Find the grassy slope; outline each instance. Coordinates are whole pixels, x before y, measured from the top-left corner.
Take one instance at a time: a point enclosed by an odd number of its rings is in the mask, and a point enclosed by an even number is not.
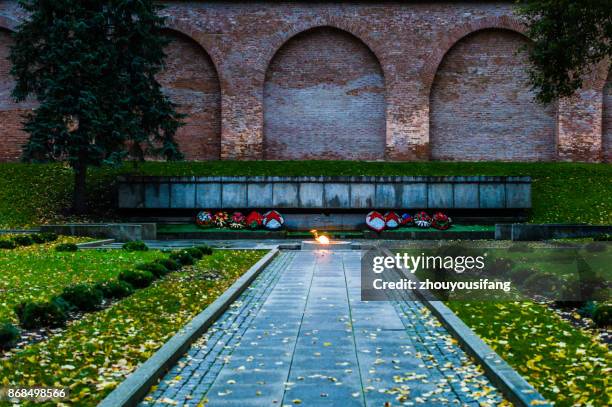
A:
[[[278,161],[274,162],[258,161],[252,162],[212,161],[213,162],[144,163],[137,168],[130,164],[118,168],[90,169],[89,189],[93,218],[104,218],[112,215],[108,210],[113,207],[113,188],[115,176],[122,173],[134,173],[150,175],[380,175],[530,175],[533,179],[533,201],[532,222],[583,222],[595,224],[612,224],[612,166],[608,164],[556,163],[444,163],[440,162],[402,163],[327,161]],[[63,165],[9,164],[0,164],[0,227],[15,227],[62,220],[62,211],[70,206],[72,178],[70,169]]]
[[[71,387],[71,405],[94,406],[141,363],[147,359],[169,339],[175,332],[212,302],[265,253],[261,251],[218,251],[198,262],[194,267],[170,274],[146,289],[140,290],[131,296],[102,311],[89,314],[69,325],[67,329],[46,341],[30,346],[0,361],[0,386],[42,386]],[[201,277],[210,270],[221,272],[222,278],[211,281]]]
[[[57,243],[71,240],[71,238],[62,238],[59,242],[43,245],[38,245],[10,250],[0,250],[0,292],[7,292],[0,302],[0,321],[9,320],[17,321],[13,310],[15,305],[22,301],[30,299],[37,300],[47,299],[60,293],[66,286],[82,282],[94,282],[110,280],[119,274],[121,270],[129,268],[137,262],[144,262],[153,260],[162,256],[159,251],[139,252],[111,251],[100,251],[56,252],[52,249]]]

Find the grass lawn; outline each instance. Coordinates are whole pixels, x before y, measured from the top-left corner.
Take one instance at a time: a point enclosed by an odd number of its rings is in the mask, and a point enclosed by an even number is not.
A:
[[[460,318],[545,397],[559,406],[584,405],[610,405],[612,395],[610,381],[612,366],[612,351],[591,332],[578,328],[564,320],[544,304],[539,304],[527,299],[520,301],[477,301],[482,294],[477,294],[462,301],[453,301],[451,292],[451,301],[444,301]],[[510,251],[502,248],[486,249],[488,257],[486,264],[492,264],[496,258],[511,259],[512,263],[505,275],[513,276],[512,270],[528,269],[556,275],[563,281],[576,276],[577,265],[574,251],[560,251],[556,248],[533,247],[528,251]],[[578,252],[587,264],[609,280],[609,252],[590,252],[582,247]],[[416,272],[419,279],[432,278],[436,272],[432,270],[420,270]],[[523,281],[513,281],[518,287],[525,282],[527,289],[531,283],[523,277]],[[520,298],[522,294],[512,291],[506,298]],[[470,281],[470,275],[466,272],[457,281]],[[409,254],[421,253],[421,250],[408,250]],[[431,250],[423,249],[427,255],[436,254]],[[477,256],[485,251],[478,249]],[[514,278],[503,278],[509,282]],[[575,318],[582,318],[576,313]]]
[[[0,250],[0,290],[2,294],[0,302],[0,321],[9,320],[17,323],[17,318],[13,311],[14,306],[27,299],[45,300],[60,293],[67,286],[77,283],[107,281],[117,276],[123,269],[130,268],[136,263],[151,261],[162,256],[159,251],[137,252],[128,252],[121,250],[108,251],[90,250],[81,250],[77,252],[56,252],[52,248],[59,243],[74,242],[80,240],[76,238],[62,237],[58,241],[48,244],[17,248],[13,250]]]
[[[129,163],[119,168],[95,168],[90,170],[88,187],[90,199],[92,220],[112,218],[114,183],[117,175],[122,174],[190,176],[195,175],[409,175],[527,175],[533,178],[533,209],[529,220],[536,223],[579,222],[595,224],[612,224],[612,165],[606,164],[562,163],[454,163],[432,162],[406,162],[402,163],[331,161],[211,161],[207,162],[184,162],[170,163],[148,162],[136,167]],[[64,220],[63,213],[70,205],[72,174],[70,168],[62,164],[35,164],[1,163],[0,170],[4,176],[0,178],[0,227],[18,227]]]
[[[610,405],[612,401],[610,378],[612,366],[612,354],[605,345],[601,343],[588,332],[580,330],[563,320],[545,306],[530,302],[450,302],[446,304],[490,346],[533,385],[544,397],[555,402],[557,406],[585,405],[599,406]]]
[[[44,386],[67,387],[71,388],[71,404],[81,406],[94,406],[142,362],[148,358],[180,328],[213,301],[250,267],[264,255],[264,251],[235,251],[217,250],[210,256],[206,256],[194,266],[169,274],[163,279],[104,310],[85,315],[82,319],[70,323],[67,329],[45,341],[25,348],[0,360],[0,386]],[[214,280],[210,279],[211,271],[222,276]]]

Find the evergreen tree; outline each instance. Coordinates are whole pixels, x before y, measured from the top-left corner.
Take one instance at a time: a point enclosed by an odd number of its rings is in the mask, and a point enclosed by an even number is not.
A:
[[[11,52],[12,74],[17,80],[13,95],[18,102],[34,95],[40,104],[26,119],[24,126],[30,137],[22,152],[25,161],[42,161],[65,160],[73,167],[75,178],[73,204],[74,213],[84,213],[86,209],[85,187],[87,167],[119,163],[127,157],[142,159],[147,155],[160,155],[168,159],[180,159],[181,155],[174,140],[182,116],[175,111],[175,106],[163,93],[155,77],[162,69],[165,56],[163,49],[167,42],[161,31],[165,20],[158,15],[159,7],[151,0],[20,0],[20,5],[29,15],[29,19],[19,26]]]
[[[518,0],[518,11],[526,20],[528,27],[528,35],[535,42],[530,51],[530,60],[533,66],[529,73],[531,84],[537,92],[537,99],[547,104],[560,97],[569,97],[582,86],[584,75],[588,74],[593,65],[612,56],[612,0]]]

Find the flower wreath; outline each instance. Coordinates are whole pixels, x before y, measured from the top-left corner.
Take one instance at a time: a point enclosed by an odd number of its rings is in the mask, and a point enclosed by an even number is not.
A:
[[[284,223],[284,219],[280,213],[274,210],[271,210],[263,215],[263,224],[266,229],[272,230],[276,230],[282,227]]]
[[[226,226],[227,225],[229,220],[229,216],[227,212],[222,211],[218,211],[213,217],[213,222],[218,228],[222,228]]]
[[[431,218],[426,212],[422,211],[421,211],[414,216],[414,222],[418,227],[423,228],[428,228],[431,226],[431,222],[432,222]]]
[[[263,218],[261,214],[255,211],[253,211],[246,217],[245,222],[247,227],[251,229],[257,229],[262,226],[263,220]]]
[[[452,222],[451,218],[444,214],[440,212],[438,212],[434,214],[432,219],[431,226],[437,229],[442,230],[446,230],[450,227]]]
[[[212,227],[213,223],[213,218],[212,214],[208,211],[203,210],[197,213],[195,220],[197,226],[203,228],[208,228]]]
[[[240,212],[236,212],[232,215],[230,223],[230,228],[235,229],[241,229],[245,227],[246,219],[244,215]]]
[[[383,215],[376,211],[372,211],[366,215],[366,225],[371,229],[377,232],[380,232],[385,229],[386,225],[385,219]]]
[[[410,214],[406,213],[405,213],[401,215],[401,220],[400,222],[401,226],[408,226],[412,224],[413,224],[413,218]]]
[[[400,218],[395,212],[391,211],[392,212],[387,212],[384,216],[386,228],[390,229],[394,229],[400,226],[401,222]]]

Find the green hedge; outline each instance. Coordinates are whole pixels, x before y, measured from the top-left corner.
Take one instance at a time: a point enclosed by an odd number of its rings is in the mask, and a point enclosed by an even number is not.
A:
[[[122,270],[115,280],[111,280],[95,283],[81,283],[68,286],[64,288],[61,294],[46,301],[24,301],[15,306],[14,310],[21,326],[26,329],[51,328],[62,327],[70,317],[69,311],[93,312],[99,309],[105,298],[110,300],[124,298],[134,293],[135,289],[142,289],[150,286],[155,280],[163,277],[171,271],[179,270],[182,265],[191,265],[195,263],[195,259],[200,259],[206,255],[211,255],[214,251],[208,246],[201,246],[170,252],[168,257],[145,263],[137,263],[133,269]],[[11,324],[0,325],[0,348],[9,348],[15,344],[20,332]]]
[[[51,233],[34,233],[32,234],[20,234],[14,235],[7,239],[6,237],[0,240],[0,249],[6,249],[11,250],[16,248],[20,246],[25,247],[30,246],[34,244],[42,244],[55,241],[58,239],[58,235]]]

